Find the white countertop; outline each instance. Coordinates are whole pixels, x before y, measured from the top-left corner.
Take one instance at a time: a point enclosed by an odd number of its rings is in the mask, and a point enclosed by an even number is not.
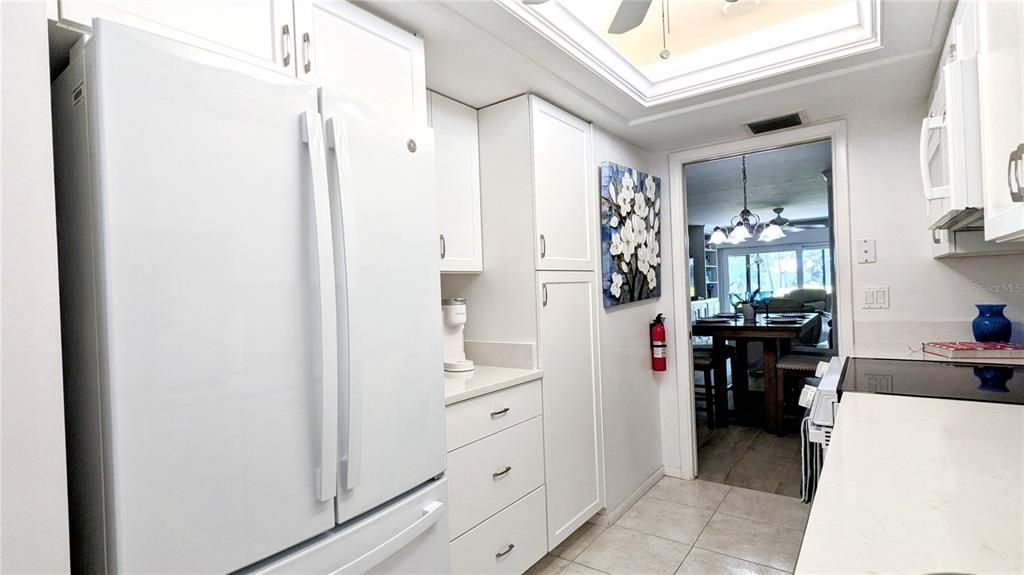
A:
[[[838,418],[796,568],[796,573],[914,573],[937,572],[987,573],[1024,573],[1024,406],[885,395],[846,393],[841,401]]]
[[[852,356],[859,357],[885,359],[902,359],[924,361],[955,362],[960,363],[974,363],[1020,365],[1024,365],[1024,359],[1010,359],[1006,358],[998,359],[951,359],[932,354],[926,354],[921,351],[922,343],[914,346],[896,344],[874,343],[868,344],[860,343],[855,345],[855,352]]]
[[[462,401],[542,378],[543,370],[484,366],[478,365],[472,372],[445,372],[445,404],[449,405]]]

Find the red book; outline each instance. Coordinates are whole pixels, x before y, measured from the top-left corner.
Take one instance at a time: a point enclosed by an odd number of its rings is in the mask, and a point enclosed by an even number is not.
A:
[[[987,342],[929,342],[924,344],[924,352],[952,359],[1013,359],[1024,358],[1024,344]]]

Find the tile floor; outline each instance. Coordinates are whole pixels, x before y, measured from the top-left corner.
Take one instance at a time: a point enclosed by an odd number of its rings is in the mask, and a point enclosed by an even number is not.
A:
[[[800,497],[801,471],[801,458],[800,439],[798,435],[788,435],[779,437],[757,428],[732,425],[726,428],[715,428],[698,434],[698,478],[705,480],[753,490],[795,497]]]
[[[613,525],[607,528],[587,523],[528,571],[528,575],[614,575],[753,574],[762,575],[791,573],[795,566],[810,508],[795,498],[700,480],[689,481],[665,477],[640,499]]]

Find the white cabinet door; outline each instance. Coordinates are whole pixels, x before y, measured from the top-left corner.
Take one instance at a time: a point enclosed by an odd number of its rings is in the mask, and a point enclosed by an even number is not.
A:
[[[590,272],[543,272],[537,272],[540,298],[538,303],[540,367],[545,371],[542,385],[546,487],[548,496],[547,507],[548,545],[551,550],[603,507],[603,456],[598,361],[596,347],[598,341],[597,324],[598,297],[594,274]]]
[[[119,22],[270,68],[290,75],[294,73],[294,30],[291,0],[210,0],[196,1],[166,0],[111,0],[100,2],[60,0],[60,21],[91,28],[93,18],[103,18]]]
[[[441,272],[482,272],[482,249],[478,126],[476,110],[439,94],[430,92],[430,116],[435,135],[438,201],[439,205]]]
[[[343,0],[295,0],[297,71],[299,77],[343,93],[347,93],[402,114],[413,112],[422,123],[427,122],[424,49],[421,39]]]
[[[1020,197],[1024,183],[1024,158],[1011,164],[1011,153],[1024,151],[1024,47],[1024,0],[979,2],[979,69],[982,133],[982,153],[985,205],[985,235],[987,240],[1024,240],[1024,198]]]
[[[537,270],[593,270],[595,261],[597,194],[592,188],[592,172],[597,168],[590,163],[591,130],[589,124],[531,95],[532,136],[536,225]]]

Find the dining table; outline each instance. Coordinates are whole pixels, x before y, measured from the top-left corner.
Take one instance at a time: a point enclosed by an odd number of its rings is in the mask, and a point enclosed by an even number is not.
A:
[[[781,433],[782,415],[783,382],[777,380],[776,364],[780,356],[788,353],[791,341],[808,333],[821,319],[817,313],[757,313],[753,320],[746,320],[740,315],[725,314],[692,320],[692,336],[712,337],[713,390],[716,420],[728,426],[728,383],[726,371],[727,341],[732,340],[737,343],[733,376],[733,397],[736,411],[742,417],[748,390],[747,343],[754,341],[762,342],[763,352],[765,429],[772,433]]]

